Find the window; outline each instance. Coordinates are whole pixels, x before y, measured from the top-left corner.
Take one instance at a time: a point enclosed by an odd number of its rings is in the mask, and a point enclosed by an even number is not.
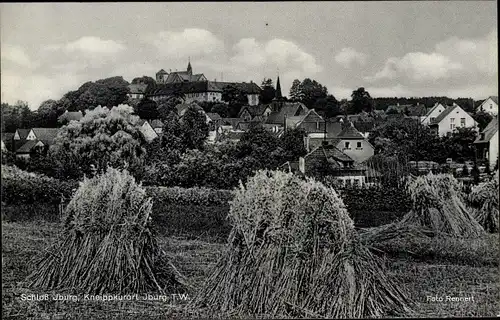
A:
[[[452,129],[452,131],[455,127],[455,124],[453,123],[451,124],[450,125],[450,129]]]
[[[362,142],[357,142],[357,149],[361,149],[362,147]]]
[[[350,142],[345,142],[345,149],[350,149]]]
[[[316,129],[319,129],[319,122],[316,122]]]
[[[360,184],[360,183],[359,179],[354,179],[353,182],[354,187],[355,186],[359,186]]]
[[[455,118],[450,118],[450,121],[452,124],[455,123]]]
[[[465,118],[461,118],[460,120],[462,128],[463,127],[465,127],[466,123],[466,119]]]

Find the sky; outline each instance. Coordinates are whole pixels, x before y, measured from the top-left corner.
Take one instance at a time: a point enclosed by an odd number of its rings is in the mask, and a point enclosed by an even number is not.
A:
[[[194,73],[203,73],[209,80],[251,82],[261,83],[264,78],[276,79],[279,73],[283,94],[287,95],[294,79],[311,78],[324,85],[338,100],[349,97],[353,90],[363,86],[373,97],[399,97],[438,96],[483,98],[498,94],[497,1],[415,1],[357,2],[227,2],[111,3],[0,3],[1,101],[11,103],[21,100],[28,102],[31,109],[35,109],[46,99],[59,99],[68,91],[75,90],[85,82],[115,76],[123,76],[126,81],[145,75],[153,77],[159,69],[184,71],[190,58]]]

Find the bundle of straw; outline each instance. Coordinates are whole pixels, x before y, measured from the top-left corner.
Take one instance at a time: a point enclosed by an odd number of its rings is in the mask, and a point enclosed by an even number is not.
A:
[[[216,266],[214,271],[192,302],[192,306],[209,308],[215,311],[243,315],[275,315],[317,317],[358,317],[381,316],[390,312],[401,313],[409,311],[408,301],[401,287],[388,277],[381,259],[371,254],[358,240],[356,231],[343,202],[334,190],[310,179],[304,181],[289,173],[280,172],[260,171],[247,182],[246,186],[241,185],[231,204],[229,218],[234,226],[227,241],[230,248]]]
[[[186,286],[182,277],[176,269],[166,258],[165,254],[159,247],[151,228],[150,218],[152,205],[151,199],[147,198],[144,190],[127,171],[121,172],[110,167],[103,175],[84,180],[67,207],[63,230],[59,239],[39,260],[34,271],[28,278],[31,287],[50,289],[70,289],[91,294],[116,293],[124,294],[150,292],[183,291]]]
[[[499,189],[498,174],[490,181],[479,184],[476,188],[474,188],[469,196],[469,202],[473,210],[474,216],[487,232],[494,233],[499,232]]]
[[[421,176],[411,179],[408,185],[408,189],[412,203],[412,209],[400,221],[387,225],[362,231],[361,236],[364,243],[377,244],[391,239],[407,237],[436,236],[442,235],[447,236],[469,238],[476,238],[484,235],[484,230],[469,211],[463,201],[463,195],[461,195],[462,186],[452,175],[444,174],[434,175],[431,173],[425,176]]]

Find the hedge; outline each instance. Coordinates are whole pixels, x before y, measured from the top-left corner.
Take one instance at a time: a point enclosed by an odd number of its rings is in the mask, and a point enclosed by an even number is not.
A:
[[[2,195],[2,202],[7,205],[14,204],[26,204],[41,203],[56,204],[60,203],[62,194],[67,199],[71,198],[72,193],[78,186],[78,182],[74,181],[63,181],[48,177],[44,175],[31,172],[24,171],[14,166],[1,165],[1,169],[2,181],[1,185]]]
[[[221,190],[205,188],[192,188],[170,187],[146,187],[147,194],[152,197],[154,203],[159,201],[170,204],[185,205],[203,205],[207,206],[226,205],[232,199],[233,195],[232,191],[228,190]]]
[[[186,234],[195,236],[206,235],[213,237],[225,238],[231,228],[226,219],[229,209],[229,202],[233,196],[233,192],[228,190],[218,190],[202,188],[158,187],[150,186],[145,188],[148,194],[153,200],[153,218],[157,223],[158,230],[166,234]],[[9,219],[42,218],[55,221],[59,215],[56,204],[60,203],[62,194],[69,200],[73,190],[78,187],[78,183],[74,181],[62,181],[38,174],[26,172],[17,168],[2,165],[2,202],[9,211]],[[371,187],[373,188],[346,188],[339,191],[357,227],[365,227],[378,226],[392,222],[405,214],[410,208],[410,201],[404,190],[393,188]],[[15,217],[15,210],[27,211]],[[34,209],[30,211],[29,205],[34,205]]]
[[[382,211],[393,212],[399,215],[408,212],[411,208],[411,201],[408,195],[403,188],[389,187],[379,187],[359,188],[353,187],[339,190],[339,192],[350,212],[365,212]]]
[[[153,204],[153,211],[152,218],[154,227],[159,233],[164,235],[185,236],[189,238],[201,238],[212,241],[226,241],[231,229],[227,216],[229,211],[229,204],[212,206],[198,205],[184,205],[170,204],[163,202],[155,201]]]

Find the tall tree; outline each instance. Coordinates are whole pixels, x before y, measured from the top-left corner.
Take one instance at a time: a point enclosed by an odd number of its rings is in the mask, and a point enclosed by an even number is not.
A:
[[[339,103],[335,97],[333,95],[329,94],[324,98],[317,99],[314,105],[314,109],[321,115],[326,118],[332,118],[338,115],[342,114]]]
[[[369,93],[362,87],[360,87],[352,92],[351,97],[351,108],[350,112],[354,114],[357,114],[363,112],[361,111],[371,112],[373,109],[373,102],[371,97]]]
[[[164,98],[158,101],[157,103],[157,107],[159,118],[165,121],[169,119],[169,118],[172,113],[176,115],[177,115],[177,111],[175,107],[183,102],[181,99],[173,96],[165,98]]]
[[[15,105],[11,105],[7,103],[1,103],[1,122],[2,132],[13,132],[19,128],[27,128],[31,127],[32,121],[34,116],[32,112],[29,108],[27,103],[22,101],[18,101]]]
[[[313,108],[315,103],[319,99],[326,98],[328,94],[327,88],[322,85],[315,80],[307,78],[302,81],[300,88],[302,97],[301,101],[309,108]]]
[[[222,94],[222,100],[228,103],[229,111],[229,117],[236,117],[241,109],[242,106],[248,103],[248,100],[245,93],[235,86],[229,85],[224,88]]]
[[[263,80],[261,86],[262,90],[260,96],[260,100],[262,104],[267,104],[271,102],[276,95],[276,90],[274,87],[272,79],[268,78]]]
[[[297,161],[299,157],[304,156],[307,152],[304,143],[304,137],[306,136],[306,132],[302,129],[289,129],[291,130],[286,130],[279,140],[280,145],[284,151],[285,155],[285,160],[292,161]]]
[[[473,115],[474,120],[478,123],[479,130],[481,130],[482,131],[490,122],[493,118],[493,116],[492,115],[488,113],[483,111],[479,111]]]
[[[64,105],[63,101],[49,100],[45,100],[40,106],[34,113],[34,120],[33,127],[59,127],[58,118],[61,115],[66,111],[66,107]]]
[[[303,97],[302,91],[301,84],[300,80],[296,79],[293,82],[289,92],[290,98],[293,101],[302,101]]]
[[[224,118],[228,117],[229,113],[229,109],[227,105],[226,104],[218,103],[212,107],[211,112],[219,114],[222,118]]]
[[[137,115],[142,119],[150,120],[159,118],[159,114],[156,102],[147,98],[145,98],[140,101],[135,110],[136,115]]]
[[[190,106],[186,111],[183,116],[181,120],[181,128],[183,133],[184,141],[186,148],[191,149],[202,149],[208,136],[209,131],[209,127],[206,121],[205,114],[199,111],[194,107]]]
[[[155,79],[151,78],[153,77],[145,76],[141,76],[143,77],[137,77],[133,79],[131,83],[134,84],[142,84],[151,85],[155,85],[156,83]]]

